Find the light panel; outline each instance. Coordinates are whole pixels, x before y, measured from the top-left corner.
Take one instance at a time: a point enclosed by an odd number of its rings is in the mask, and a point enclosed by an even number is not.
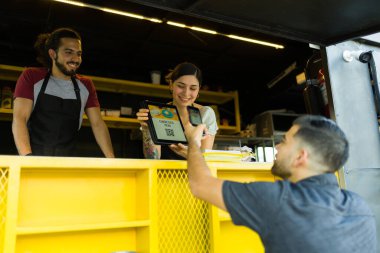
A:
[[[166,21],[167,26],[168,25],[189,29],[196,31],[210,34],[215,35],[219,35],[238,40],[253,43],[271,47],[278,49],[284,49],[284,45],[276,44],[272,43],[249,38],[236,35],[229,34],[229,35],[225,34],[212,30],[196,26],[189,26],[185,24],[172,21]],[[137,14],[118,10],[114,9],[97,6],[76,1],[68,0],[53,0],[53,1],[72,5],[94,9],[114,14],[142,20],[146,20],[155,23],[164,23],[164,21],[160,19],[147,17]]]

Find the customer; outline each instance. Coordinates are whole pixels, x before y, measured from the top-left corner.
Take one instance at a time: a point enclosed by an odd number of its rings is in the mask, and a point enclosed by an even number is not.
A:
[[[60,28],[49,34],[40,34],[35,44],[37,50],[39,54],[37,60],[45,66],[44,68],[26,68],[16,83],[12,129],[16,146],[20,155],[65,156],[73,156],[75,143],[82,121],[84,111],[89,120],[97,142],[106,157],[114,157],[114,154],[108,129],[101,116],[99,105],[94,85],[90,79],[77,75],[77,71],[82,61],[82,54],[81,37],[76,31],[66,28]]]
[[[267,253],[319,253],[323,252],[336,253],[376,253],[376,236],[375,219],[367,205],[357,194],[339,188],[334,172],[343,166],[348,157],[348,142],[342,130],[332,121],[319,116],[302,116],[296,120],[281,142],[276,147],[278,152],[272,170],[273,175],[281,177],[285,181],[242,183],[221,180],[213,177],[203,157],[200,147],[202,132],[205,126],[201,125],[195,128],[186,125],[186,132],[189,143],[188,158],[188,173],[191,191],[195,196],[229,212],[235,225],[247,226],[259,234]]]
[[[166,77],[169,84],[169,88],[173,99],[171,103],[177,107],[181,120],[184,125],[189,123],[189,117],[187,109],[187,106],[192,106],[196,107],[201,111],[202,121],[206,126],[208,135],[201,141],[201,149],[212,149],[214,141],[218,128],[214,111],[210,106],[203,106],[194,102],[199,97],[199,93],[202,81],[202,74],[200,69],[192,63],[185,62],[176,66]],[[149,131],[147,123],[149,110],[141,108],[137,114],[137,118],[140,122],[143,135],[143,150],[145,158],[154,159],[184,159],[187,155],[187,147],[183,145],[180,146],[174,145],[169,146],[165,145],[155,145],[152,140]]]

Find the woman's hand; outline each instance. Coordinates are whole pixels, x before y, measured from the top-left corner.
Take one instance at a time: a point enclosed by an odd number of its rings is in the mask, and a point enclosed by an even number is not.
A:
[[[188,147],[185,145],[180,143],[178,144],[172,144],[169,146],[172,151],[176,153],[176,154],[185,158],[187,158],[187,153]]]
[[[148,126],[147,121],[149,119],[148,117],[149,109],[142,108],[141,107],[137,113],[136,112],[137,120],[141,123],[139,124],[143,127],[147,127]]]

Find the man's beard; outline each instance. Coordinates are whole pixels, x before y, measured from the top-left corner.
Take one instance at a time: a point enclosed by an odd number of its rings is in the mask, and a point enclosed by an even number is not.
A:
[[[291,172],[288,170],[276,160],[275,160],[273,165],[271,169],[272,174],[279,177],[283,179],[287,179],[291,176]]]
[[[58,55],[54,60],[57,67],[64,75],[69,76],[74,76],[76,74],[76,70],[75,69],[71,70],[67,69],[64,65],[59,62],[58,61]],[[67,62],[70,63],[75,63],[73,62]],[[79,64],[78,65],[79,67]]]

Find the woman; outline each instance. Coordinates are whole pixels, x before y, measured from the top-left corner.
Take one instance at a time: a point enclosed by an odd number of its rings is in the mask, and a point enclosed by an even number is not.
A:
[[[177,107],[183,125],[190,124],[187,106],[192,106],[196,107],[200,110],[202,117],[202,122],[206,125],[208,130],[207,135],[202,141],[201,149],[212,149],[218,128],[216,121],[215,113],[212,108],[208,106],[204,106],[194,103],[197,98],[198,98],[202,80],[201,70],[192,63],[185,62],[176,66],[175,69],[166,76],[173,99],[171,103]],[[137,114],[137,118],[140,122],[143,135],[143,150],[145,158],[154,159],[185,159],[187,155],[187,149],[182,145],[172,145],[168,146],[164,145],[155,145],[151,139],[147,123],[149,110],[141,108]]]

